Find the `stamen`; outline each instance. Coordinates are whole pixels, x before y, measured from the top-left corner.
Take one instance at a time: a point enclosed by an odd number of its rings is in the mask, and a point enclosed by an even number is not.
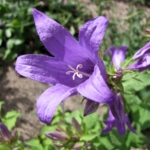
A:
[[[83,68],[83,65],[82,64],[78,64],[76,68],[76,69],[81,68]]]
[[[90,77],[91,75],[80,71],[77,69],[82,68],[83,68],[83,65],[82,64],[78,64],[75,70],[72,66],[68,65],[68,66],[71,70],[72,71],[67,71],[66,74],[68,75],[72,73],[73,73],[72,79],[75,80],[75,76],[80,77],[78,78],[83,78],[83,75],[87,77]]]

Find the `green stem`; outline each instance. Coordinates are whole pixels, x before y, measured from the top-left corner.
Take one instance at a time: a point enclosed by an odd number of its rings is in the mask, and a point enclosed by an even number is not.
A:
[[[121,67],[124,68],[129,65],[132,60],[132,58],[131,58]]]
[[[6,25],[7,28],[18,28],[22,27],[29,26],[35,23],[33,22],[29,22],[29,23],[18,25],[19,26],[13,25]]]

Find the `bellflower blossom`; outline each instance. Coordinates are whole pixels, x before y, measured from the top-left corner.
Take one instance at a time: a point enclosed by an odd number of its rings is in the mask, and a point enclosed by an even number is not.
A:
[[[123,75],[123,69],[120,67],[121,65],[124,61],[126,56],[126,52],[128,47],[124,45],[120,46],[118,49],[114,46],[111,46],[110,48],[105,51],[104,55],[110,55],[111,57],[111,62],[114,67],[114,70],[116,74],[112,76],[114,77],[112,78],[114,78],[119,81],[122,79]]]
[[[147,69],[150,68],[150,42],[147,43],[147,44],[135,53],[132,59],[137,61],[135,61],[135,62],[126,68],[127,69],[134,70],[138,70],[139,72]]]
[[[41,41],[45,47],[54,57],[44,56],[46,55],[32,54],[24,55],[17,58],[16,65],[16,71],[20,74],[31,79],[41,82],[54,85],[46,90],[37,100],[37,114],[39,118],[42,122],[48,123],[50,122],[57,107],[57,106],[67,98],[75,94],[79,93],[85,97],[97,103],[112,104],[115,100],[115,96],[108,87],[105,81],[107,80],[107,76],[105,67],[102,61],[98,56],[99,46],[104,36],[108,20],[106,17],[100,16],[94,19],[89,21],[82,26],[79,33],[79,42],[62,26],[55,21],[39,11],[34,8],[32,11],[37,32],[39,36]]]
[[[129,121],[127,113],[125,116],[124,112],[124,108],[122,100],[122,97],[120,93],[117,93],[116,96],[116,100],[114,104],[109,106],[109,110],[108,119],[105,121],[104,122],[106,125],[105,129],[101,132],[104,133],[106,133],[112,130],[112,128],[116,126],[117,130],[119,134],[125,134],[126,132],[125,125],[127,125],[127,126],[130,130],[131,131],[134,133],[136,133],[134,129],[132,127]]]
[[[127,125],[130,130],[135,133],[136,133],[134,129],[132,127],[129,121],[128,116],[128,115],[124,113],[124,107],[122,99],[122,95],[120,93],[116,88],[114,91],[114,92],[116,96],[116,100],[113,105],[110,105],[109,107],[109,111],[108,120],[104,121],[104,122],[106,125],[105,129],[101,132],[104,133],[111,131],[114,126],[116,126],[117,130],[119,134],[125,134],[126,132],[125,125]],[[114,70],[116,73],[117,74],[113,75],[113,78],[116,79],[117,82],[121,80],[123,76],[123,69],[121,68],[120,67],[122,63],[125,59],[126,51],[127,51],[127,47],[125,46],[121,46],[117,49],[116,47],[112,46],[107,50],[106,50],[105,54],[109,54],[111,57],[112,64],[113,64],[115,68]]]

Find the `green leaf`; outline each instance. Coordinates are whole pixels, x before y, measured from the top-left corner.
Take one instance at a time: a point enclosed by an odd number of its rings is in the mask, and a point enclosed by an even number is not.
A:
[[[17,57],[18,54],[9,49],[8,48],[5,52],[4,57],[3,55],[3,59],[8,61],[9,62],[13,60]]]
[[[2,44],[2,39],[0,37],[0,47]]]
[[[149,85],[150,85],[150,81],[149,79],[150,73],[149,71],[145,71],[143,72],[136,74],[138,73],[131,73],[124,76],[123,79],[124,80],[123,84],[125,92],[130,92],[139,91],[145,87]],[[136,79],[135,81],[135,77],[136,75]]]
[[[94,113],[89,115],[85,117],[84,116],[84,120],[86,127],[86,129],[93,129],[91,128],[95,127],[96,124],[99,123],[99,115],[96,113]]]
[[[55,147],[51,145],[50,145],[44,150],[55,150]]]
[[[4,103],[4,101],[0,101],[0,112],[2,108],[2,106]]]
[[[134,105],[131,107],[133,120],[136,122],[136,125],[139,124],[142,131],[143,130],[149,128],[150,128],[150,121],[149,117],[150,111],[150,106],[149,104],[145,105],[141,104],[142,105]]]
[[[75,34],[75,30],[73,26],[71,26],[70,28],[70,32],[73,36]]]
[[[113,149],[115,145],[111,143],[111,141],[109,136],[109,134],[102,134],[102,135],[97,137],[96,139],[94,139],[93,143],[95,143],[97,146],[100,145],[99,147],[101,146],[101,144],[106,146],[105,146],[107,150],[113,150]],[[102,147],[104,147],[102,146]],[[96,143],[95,142],[96,142]]]
[[[15,128],[15,126],[17,119],[20,115],[20,113],[14,110],[7,112],[3,118],[2,117],[2,121],[8,128],[10,131],[14,126]]]
[[[5,145],[1,144],[0,144],[0,150],[13,150]]]
[[[54,125],[56,126],[53,125],[53,126],[44,125],[44,126],[41,131],[41,136],[42,138],[46,138],[45,134],[46,132],[50,132],[55,131],[58,126]],[[49,139],[49,141],[50,141],[50,140]]]
[[[31,149],[33,150],[43,150],[43,147],[40,142],[39,139],[33,139],[25,143],[33,148]]]
[[[10,28],[6,29],[5,34],[7,38],[10,38],[12,35],[12,30],[13,29]]]
[[[15,41],[14,39],[9,39],[7,42],[7,49],[12,49],[14,45]]]
[[[14,43],[15,45],[19,45],[23,43],[23,40],[21,39],[15,39]]]
[[[129,132],[127,137],[126,140],[126,144],[129,148],[132,144],[132,147],[137,148],[141,148],[141,147],[149,142],[149,138],[148,138],[142,134],[141,133],[135,134],[131,132]]]
[[[87,142],[92,140],[98,136],[100,134],[95,133],[97,134],[92,133],[94,134],[90,134],[84,135],[79,139],[82,141],[87,141]]]

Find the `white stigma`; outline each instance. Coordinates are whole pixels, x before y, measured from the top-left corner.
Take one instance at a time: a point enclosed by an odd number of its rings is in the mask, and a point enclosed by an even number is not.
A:
[[[77,76],[79,78],[83,78],[83,76],[89,77],[92,75],[78,70],[80,69],[78,68],[83,68],[83,65],[82,64],[78,64],[75,70],[72,66],[68,65],[68,66],[71,70],[72,71],[67,71],[66,74],[68,75],[72,73],[73,73],[72,79],[75,80],[75,76]]]

